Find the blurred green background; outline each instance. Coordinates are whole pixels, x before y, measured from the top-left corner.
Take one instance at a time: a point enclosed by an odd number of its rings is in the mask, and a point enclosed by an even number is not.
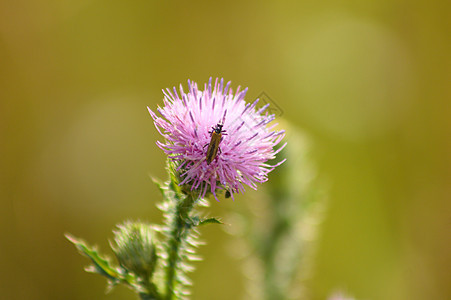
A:
[[[312,139],[318,175],[329,187],[329,206],[320,229],[319,240],[311,277],[307,283],[313,299],[324,299],[333,289],[340,288],[359,299],[451,299],[451,90],[449,1],[271,1],[197,3],[189,1],[49,1],[5,0],[0,5],[0,299],[134,299],[132,292],[122,287],[105,296],[105,279],[86,273],[81,268],[88,263],[63,236],[66,231],[97,244],[106,253],[114,225],[127,219],[160,222],[160,214],[155,206],[161,195],[149,179],[149,174],[165,179],[164,156],[154,143],[159,137],[146,108],[162,104],[161,88],[184,84],[188,78],[203,84],[211,76],[232,80],[232,87],[249,86],[248,101],[265,91],[283,111],[283,118],[304,130]],[[240,269],[240,261],[231,255],[229,247],[234,238],[216,226],[202,228],[202,237],[209,242],[199,250],[205,261],[198,264],[194,275],[193,299],[238,299],[244,292],[245,278]],[[212,202],[212,215],[225,216],[257,194],[250,192],[232,201]]]

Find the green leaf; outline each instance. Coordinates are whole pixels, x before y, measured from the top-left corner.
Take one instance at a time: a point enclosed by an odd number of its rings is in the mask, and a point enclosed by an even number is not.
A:
[[[214,217],[210,217],[212,218],[205,218],[200,221],[199,225],[212,224],[225,224],[222,221]]]
[[[150,176],[150,177],[152,181],[158,188],[162,194],[164,196],[167,189],[167,188],[166,184],[162,182],[158,179],[152,176]]]
[[[120,273],[115,269],[110,264],[108,260],[101,257],[98,252],[94,248],[90,247],[82,240],[78,239],[74,237],[69,234],[64,235],[68,240],[74,244],[81,254],[86,256],[90,259],[93,264],[93,268],[88,270],[102,275],[108,278],[113,284],[123,279]]]
[[[191,218],[192,224],[193,226],[197,226],[209,224],[224,224],[220,220],[214,217],[209,218],[205,218],[201,219],[197,216],[195,216]]]

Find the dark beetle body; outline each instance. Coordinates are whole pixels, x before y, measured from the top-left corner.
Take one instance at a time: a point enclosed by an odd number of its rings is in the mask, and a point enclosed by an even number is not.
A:
[[[215,127],[212,127],[213,131],[209,132],[211,135],[211,139],[209,144],[207,144],[208,146],[206,157],[207,164],[209,165],[217,155],[218,153],[218,149],[220,152],[219,145],[220,141],[221,143],[222,136],[226,130],[222,130],[223,125],[218,123]]]

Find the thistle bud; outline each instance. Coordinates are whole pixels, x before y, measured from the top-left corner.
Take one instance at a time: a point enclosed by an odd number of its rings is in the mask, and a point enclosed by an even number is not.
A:
[[[153,230],[150,225],[142,223],[127,222],[122,225],[118,225],[118,230],[114,231],[115,238],[114,239],[115,243],[112,247],[121,266],[121,267],[127,271],[135,274],[144,280],[149,280],[154,272],[158,258],[154,241],[154,235]]]

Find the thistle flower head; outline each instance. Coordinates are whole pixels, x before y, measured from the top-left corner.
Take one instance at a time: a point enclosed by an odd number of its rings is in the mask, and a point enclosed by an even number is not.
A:
[[[208,190],[217,198],[216,189],[225,189],[231,194],[245,191],[244,184],[256,189],[256,183],[266,181],[268,173],[285,160],[273,165],[267,164],[285,145],[276,150],[273,148],[284,138],[284,131],[275,131],[274,127],[278,124],[267,125],[276,118],[265,111],[269,104],[257,110],[258,99],[251,104],[244,100],[247,88],[241,91],[239,86],[235,92],[230,88],[230,81],[224,87],[224,81],[216,79],[213,87],[211,78],[202,91],[198,89],[197,83],[188,81],[188,92],[184,91],[181,84],[178,92],[176,88],[163,90],[164,96],[164,107],[157,109],[161,117],[148,108],[158,131],[165,139],[164,143],[158,140],[157,144],[173,161],[177,162],[177,170],[180,174],[181,181],[179,185],[190,184],[191,190],[198,189],[202,198]]]

